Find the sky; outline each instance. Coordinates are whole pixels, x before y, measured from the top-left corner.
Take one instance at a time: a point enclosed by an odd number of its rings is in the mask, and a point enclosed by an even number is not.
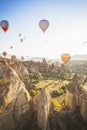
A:
[[[0,27],[0,53],[1,53],[6,50],[7,54],[26,56],[24,57],[41,57],[56,58],[60,58],[61,54],[64,53],[69,53],[71,56],[77,54],[87,54],[87,43],[84,41],[87,41],[87,1],[85,0],[0,0],[0,21],[3,20],[8,20],[9,22],[9,28],[7,32],[5,33]],[[49,21],[49,26],[45,32],[44,34],[43,32],[39,26],[39,21],[43,19],[45,19]],[[20,42],[20,38],[24,38],[23,42]],[[14,46],[11,50],[10,46]],[[21,37],[18,35],[21,34]]]

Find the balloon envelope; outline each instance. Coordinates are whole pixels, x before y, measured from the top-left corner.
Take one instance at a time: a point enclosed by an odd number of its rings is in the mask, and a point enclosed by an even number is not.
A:
[[[7,52],[4,52],[2,54],[5,58],[7,54]]]
[[[14,46],[10,46],[10,49],[14,48],[12,47]]]
[[[21,60],[24,60],[24,56],[21,56]]]
[[[18,35],[21,36],[21,34]]]
[[[44,19],[42,20],[40,20],[39,25],[39,26],[43,32],[45,32],[49,25],[49,21]]]
[[[6,32],[8,30],[9,26],[9,22],[6,20],[2,20],[0,23],[0,25],[4,32]]]
[[[87,41],[86,41],[84,42],[83,43],[83,44],[87,44]]]
[[[61,59],[66,65],[68,63],[71,58],[70,54],[68,53],[64,53],[61,55]]]
[[[23,42],[23,38],[22,39],[21,37],[20,42]]]

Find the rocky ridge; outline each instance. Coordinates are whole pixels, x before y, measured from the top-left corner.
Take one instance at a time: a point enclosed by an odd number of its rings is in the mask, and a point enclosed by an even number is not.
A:
[[[26,87],[19,77],[20,77],[21,74],[26,75],[30,74],[29,73],[29,64],[27,65],[16,59],[10,60],[1,58],[0,61],[0,110],[0,129],[3,130],[59,130],[86,130],[87,128],[87,120],[86,116],[87,112],[87,108],[86,101],[87,103],[86,88],[87,84],[84,84],[82,80],[77,74],[77,73],[74,75],[67,88],[66,99],[66,108],[60,111],[54,110],[51,100],[51,97],[49,92],[46,88],[42,88],[38,95],[37,94],[34,98],[30,96],[29,92],[26,89]],[[62,64],[61,69],[62,67],[62,74],[66,71]],[[38,73],[38,68],[37,71],[33,69],[33,73]],[[55,65],[51,65],[51,70],[53,70]],[[47,65],[45,62],[43,67],[47,67],[45,65]],[[48,71],[47,69],[42,69],[41,72],[45,70]],[[35,65],[37,64],[36,62]],[[32,66],[31,69],[32,71]]]

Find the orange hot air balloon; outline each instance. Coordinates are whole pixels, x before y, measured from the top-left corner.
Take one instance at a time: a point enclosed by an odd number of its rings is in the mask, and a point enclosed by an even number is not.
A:
[[[6,20],[2,20],[0,23],[0,25],[4,32],[6,32],[8,30],[9,26],[9,22]]]
[[[68,53],[64,53],[61,55],[61,59],[66,65],[68,63],[71,58],[70,54]]]
[[[5,58],[7,54],[7,52],[4,52],[2,54]]]
[[[40,20],[39,25],[39,26],[44,33],[47,29],[49,25],[49,21],[44,19],[42,20]]]

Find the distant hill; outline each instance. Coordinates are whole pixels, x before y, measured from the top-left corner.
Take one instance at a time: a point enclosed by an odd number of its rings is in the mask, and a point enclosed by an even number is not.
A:
[[[73,55],[71,60],[87,60],[87,55]]]

